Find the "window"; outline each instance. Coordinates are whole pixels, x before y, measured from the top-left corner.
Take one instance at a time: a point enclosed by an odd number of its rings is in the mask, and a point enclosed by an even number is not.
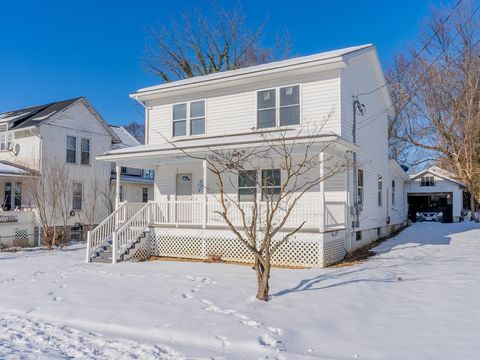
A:
[[[122,202],[125,200],[123,200],[124,198],[124,191],[123,191],[124,189],[122,184],[120,187],[119,199],[121,203]]]
[[[90,140],[88,139],[81,139],[81,164],[85,165],[89,165],[90,163]]]
[[[254,201],[256,198],[256,179],[257,175],[256,170],[250,170],[246,171],[239,171],[238,178],[238,197],[239,201]]]
[[[377,233],[377,237],[381,237],[382,233],[382,231],[381,227],[379,227],[375,230],[378,230],[376,231]]]
[[[257,92],[257,127],[261,128],[276,127],[276,89],[270,89]]]
[[[295,86],[289,86],[280,88],[280,105],[279,122],[280,126],[292,125],[296,125],[300,123],[300,105],[299,86],[297,85]]]
[[[0,151],[8,150],[9,149],[13,139],[13,133],[9,132],[1,132],[0,135]]]
[[[187,105],[188,104],[184,103],[182,104],[178,104],[173,106],[173,136],[184,136],[186,135],[186,131],[187,109]]]
[[[424,187],[430,187],[435,186],[434,177],[432,176],[423,176],[421,179],[421,186]]]
[[[363,232],[359,231],[355,233],[356,235],[356,241],[361,241],[362,239],[362,233]]]
[[[190,102],[190,135],[197,135],[205,133],[205,101]]]
[[[357,175],[357,204],[362,205],[363,205],[364,201],[364,174],[363,170],[359,169],[358,168]]]
[[[76,137],[71,136],[67,136],[67,143],[66,158],[66,162],[69,163],[76,163],[76,144],[77,140]]]
[[[392,199],[392,206],[395,206],[395,197],[396,185],[394,180],[392,180],[392,195],[391,193]]]
[[[73,196],[72,209],[75,210],[81,210],[82,208],[82,200],[83,196],[82,191],[82,184],[80,183],[73,183]]]
[[[147,203],[148,201],[148,189],[147,187],[143,187],[142,190],[142,201],[143,203]]]
[[[198,135],[205,134],[205,100],[195,101],[189,103],[185,103],[173,105],[173,137],[181,136],[192,135]],[[189,106],[188,111],[187,110],[187,105]]]
[[[383,180],[382,176],[378,176],[378,206],[380,207],[382,206],[383,190]]]
[[[262,170],[262,197],[264,201],[266,200],[275,201],[279,199],[281,187],[281,173],[279,169],[273,169],[269,170]]]
[[[21,182],[17,182],[15,183],[14,200],[14,208],[21,208],[21,200],[22,184]]]
[[[295,85],[293,86],[289,86],[259,91],[257,93],[257,128],[267,128],[281,126],[295,125],[300,123],[300,85]],[[279,102],[277,104],[277,98],[279,98]]]

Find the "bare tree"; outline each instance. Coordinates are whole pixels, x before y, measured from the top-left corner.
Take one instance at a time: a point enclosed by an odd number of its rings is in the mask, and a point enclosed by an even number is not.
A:
[[[390,88],[396,102],[396,116],[391,125],[394,140],[420,149],[440,162],[456,175],[466,186],[472,195],[470,204],[472,219],[476,219],[475,208],[475,200],[480,194],[480,164],[479,160],[480,140],[480,103],[479,99],[480,89],[480,73],[479,22],[472,7],[473,1],[465,1],[457,10],[449,16],[449,21],[445,21],[447,14],[447,9],[435,10],[422,35],[424,51],[420,53],[413,51],[396,59]]]
[[[238,4],[230,10],[212,4],[208,17],[204,15],[197,9],[192,14],[186,14],[179,17],[179,22],[173,21],[167,26],[163,26],[158,30],[151,30],[144,57],[144,62],[148,70],[158,75],[166,82],[240,68],[263,63],[276,59],[284,58],[290,50],[290,42],[288,34],[277,36],[276,45],[270,48],[262,45],[262,38],[264,31],[264,25],[249,27],[246,22],[246,17]]]
[[[320,184],[335,175],[346,171],[349,165],[348,158],[335,155],[335,143],[321,138],[323,125],[312,128],[304,127],[300,129],[266,133],[253,129],[253,134],[260,142],[258,146],[241,149],[223,150],[210,149],[205,155],[197,155],[177,147],[175,143],[170,144],[191,158],[206,161],[210,172],[214,175],[216,186],[209,189],[209,193],[215,196],[220,206],[216,214],[220,216],[234,236],[252,253],[255,263],[254,267],[257,275],[257,298],[266,302],[269,298],[269,283],[272,259],[280,247],[302,230],[307,221],[289,222],[292,214],[303,198],[310,191],[320,192]],[[248,185],[252,192],[245,194],[252,201],[244,202],[236,190],[238,185],[237,181]],[[261,200],[256,194],[256,189],[261,190]],[[321,173],[319,169],[322,164],[325,170]],[[324,123],[331,117],[330,113]]]
[[[139,123],[135,121],[133,121],[123,127],[130,133],[130,134],[142,144],[146,143],[145,142],[145,128],[144,124]]]

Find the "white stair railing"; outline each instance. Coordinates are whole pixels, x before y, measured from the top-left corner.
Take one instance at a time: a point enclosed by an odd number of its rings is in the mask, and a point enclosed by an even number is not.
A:
[[[113,233],[112,244],[112,263],[116,263],[118,258],[125,252],[132,243],[138,239],[140,235],[144,232],[151,223],[151,217],[152,203],[147,203],[115,232]]]
[[[112,234],[121,224],[123,219],[127,218],[127,208],[128,210],[127,202],[122,203],[122,204],[94,229],[87,232],[87,241],[86,262],[89,263],[90,262],[92,253],[105,243],[111,238]]]

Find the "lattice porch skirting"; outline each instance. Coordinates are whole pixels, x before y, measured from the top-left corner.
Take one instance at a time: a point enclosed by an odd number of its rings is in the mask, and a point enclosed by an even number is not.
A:
[[[148,256],[157,256],[199,259],[207,259],[210,255],[218,256],[225,261],[253,263],[254,258],[242,243],[228,230],[214,229],[200,229],[155,227],[151,229],[148,243],[139,248],[138,253],[133,254],[132,258],[139,260]],[[275,265],[288,266],[322,267],[341,260],[345,254],[345,235],[342,231],[331,233],[300,233],[281,246],[275,254],[272,261]]]

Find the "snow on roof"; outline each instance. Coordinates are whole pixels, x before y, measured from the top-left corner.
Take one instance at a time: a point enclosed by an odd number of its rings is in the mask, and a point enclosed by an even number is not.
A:
[[[373,47],[372,43],[363,45],[339,49],[306,56],[299,57],[252,66],[240,69],[226,71],[180,80],[144,88],[139,89],[136,93],[132,94],[131,97],[141,96],[143,93],[170,88],[189,85],[209,81],[254,73],[280,68],[309,63],[317,62],[339,58],[353,52],[368,48]]]
[[[58,111],[53,111],[45,115],[33,117],[32,120],[39,121],[44,120],[49,117],[55,114]]]
[[[451,181],[458,184],[462,186],[465,186],[461,181],[457,180],[456,176],[452,173],[437,166],[432,166],[430,167],[425,169],[417,173],[410,176],[411,180],[413,180],[425,174],[429,173],[437,176],[449,181]]]
[[[8,112],[0,114],[0,122],[7,122],[12,121],[16,119],[29,114],[29,112],[23,112],[19,113],[15,112]]]
[[[118,144],[114,144],[114,146],[112,146],[112,149],[120,149],[128,147],[140,146],[142,144],[122,126],[118,126],[110,125],[111,130],[116,134],[120,141],[120,143]]]
[[[13,175],[27,175],[31,173],[29,171],[25,169],[6,162],[0,162],[0,176]]]

